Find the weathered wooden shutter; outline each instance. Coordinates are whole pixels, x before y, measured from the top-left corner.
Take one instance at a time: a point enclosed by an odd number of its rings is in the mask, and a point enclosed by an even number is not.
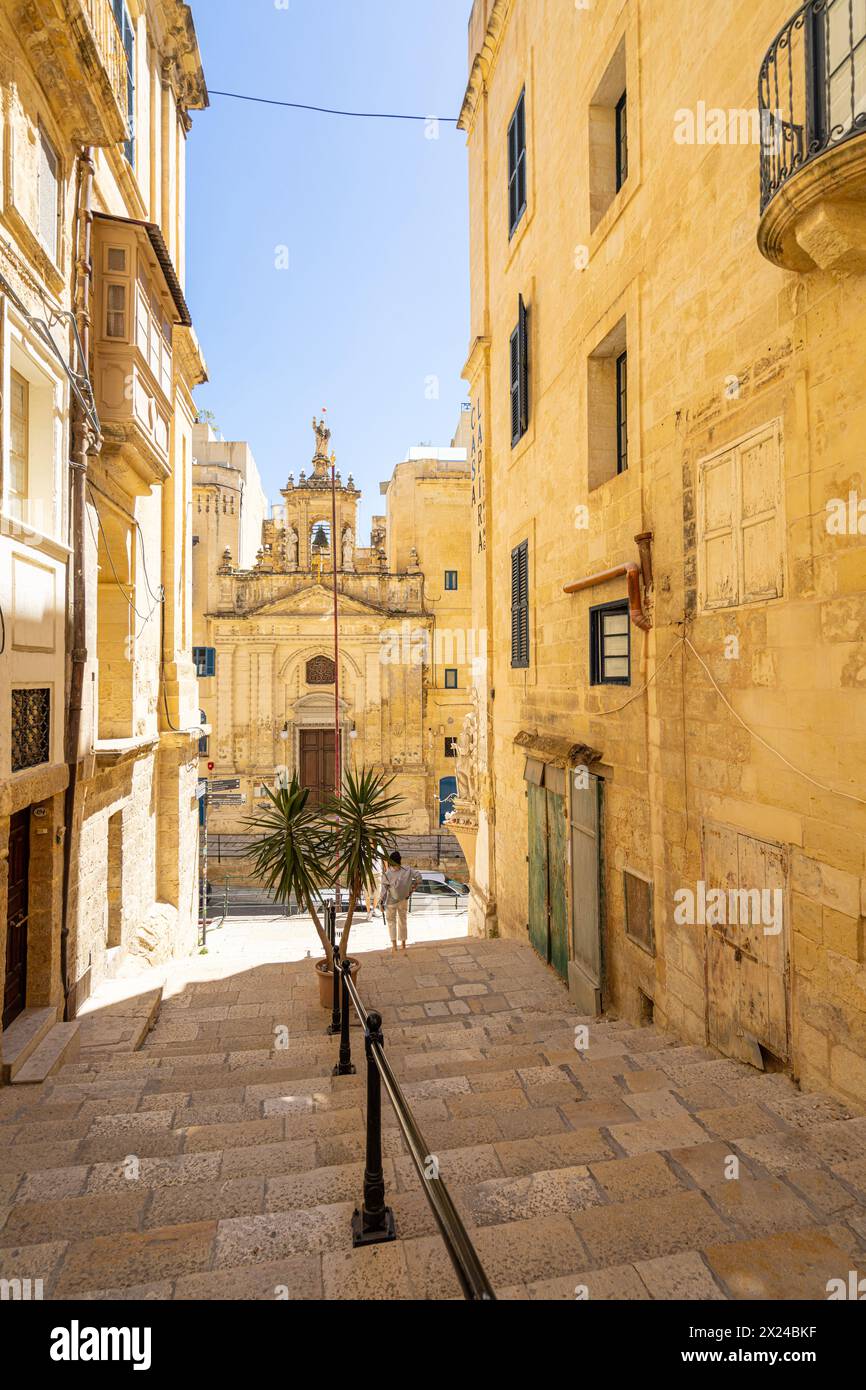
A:
[[[526,307],[522,296],[519,297],[519,307],[518,333],[519,341],[519,386],[520,408],[520,432],[521,436],[527,432],[529,420],[529,376],[528,347],[528,319]]]
[[[512,667],[517,668],[526,668],[529,664],[529,615],[528,592],[528,542],[524,542],[512,551]]]
[[[526,203],[526,135],[525,94],[522,94],[509,125],[508,134],[508,200],[509,234],[514,232]]]
[[[518,212],[517,189],[517,166],[518,162],[517,139],[517,114],[516,111],[510,123],[508,133],[508,201],[509,231],[513,231],[516,224]]]
[[[512,448],[518,443],[521,437],[520,423],[521,419],[520,390],[519,329],[515,329],[510,341],[510,379]]]

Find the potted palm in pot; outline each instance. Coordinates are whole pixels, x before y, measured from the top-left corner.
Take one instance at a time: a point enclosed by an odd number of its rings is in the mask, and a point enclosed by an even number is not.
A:
[[[330,799],[322,812],[330,827],[333,873],[337,882],[347,884],[349,893],[348,911],[341,937],[341,954],[347,960],[349,939],[355,912],[364,894],[371,895],[375,892],[379,861],[396,848],[400,816],[399,809],[404,799],[391,793],[394,779],[365,767],[346,769],[341,796]]]
[[[333,883],[333,851],[328,830],[318,809],[309,805],[309,789],[301,787],[296,775],[289,787],[272,791],[265,787],[267,802],[247,824],[259,834],[251,849],[255,875],[272,894],[276,902],[288,905],[292,897],[310,914],[325,954],[325,963],[328,970],[333,969],[333,949],[317,908],[322,890]]]

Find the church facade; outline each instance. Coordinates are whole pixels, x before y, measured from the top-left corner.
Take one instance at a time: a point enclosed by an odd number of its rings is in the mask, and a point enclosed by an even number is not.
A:
[[[329,429],[314,420],[315,451],[310,472],[290,477],[275,506],[266,508],[256,466],[246,446],[217,441],[206,425],[197,427],[194,473],[194,605],[202,716],[201,777],[239,780],[239,804],[211,808],[208,827],[216,833],[242,833],[265,792],[297,775],[318,802],[334,790],[338,733],[341,766],[372,766],[395,778],[395,792],[404,798],[404,833],[414,835],[436,832],[452,808],[457,789],[458,747],[471,706],[472,665],[477,645],[471,629],[470,532],[471,501],[468,456],[458,434],[449,449],[413,449],[382,487],[386,514],[374,517],[368,545],[358,545],[360,491],[337,471],[334,505]],[[335,662],[335,560],[339,671]]]

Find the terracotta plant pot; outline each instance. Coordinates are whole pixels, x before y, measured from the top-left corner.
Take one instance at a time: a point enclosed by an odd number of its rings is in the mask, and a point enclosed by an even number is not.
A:
[[[329,1012],[333,1011],[333,993],[334,987],[332,970],[328,968],[326,961],[322,960],[316,962],[315,968],[319,984],[320,1003],[322,1008]],[[358,960],[350,958],[351,977],[354,984],[357,980],[357,976],[361,967]]]

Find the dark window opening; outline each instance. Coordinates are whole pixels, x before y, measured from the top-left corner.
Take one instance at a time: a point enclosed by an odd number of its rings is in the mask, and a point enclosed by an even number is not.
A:
[[[509,237],[513,235],[523,216],[527,206],[526,187],[526,128],[525,91],[520,98],[509,126],[508,135],[508,193],[509,215]]]
[[[624,352],[617,358],[616,365],[617,440],[617,473],[621,474],[628,470],[628,353]]]
[[[457,591],[459,586],[457,571],[445,571],[445,590],[451,592]]]
[[[617,192],[622,188],[628,177],[628,127],[627,94],[624,92],[615,109],[616,170],[616,188]]]
[[[445,758],[457,758],[458,754],[458,739],[455,737],[449,737],[445,739]]]
[[[453,668],[447,668],[445,671],[445,689],[458,690],[458,670]]]
[[[511,337],[510,344],[510,383],[511,405],[512,447],[516,446],[528,430],[529,414],[528,314],[522,295],[519,300],[519,310],[518,323]]]
[[[631,680],[630,664],[631,648],[630,620],[628,602],[624,601],[593,608],[590,613],[590,681],[591,685],[610,684],[629,685]]]
[[[192,658],[196,669],[196,673],[199,679],[214,678],[216,671],[216,648],[194,647],[192,651]]]

